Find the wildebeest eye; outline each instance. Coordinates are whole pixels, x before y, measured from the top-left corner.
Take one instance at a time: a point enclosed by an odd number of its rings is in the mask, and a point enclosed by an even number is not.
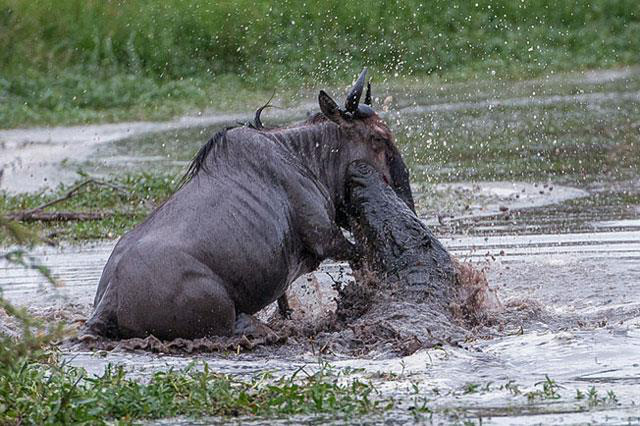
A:
[[[372,147],[374,151],[378,152],[384,149],[387,145],[387,143],[385,139],[381,137],[376,135],[377,136],[373,136],[372,141]]]

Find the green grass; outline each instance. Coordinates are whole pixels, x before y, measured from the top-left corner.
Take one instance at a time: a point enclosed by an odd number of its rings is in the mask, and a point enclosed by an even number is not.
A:
[[[371,385],[353,378],[344,377],[327,367],[314,374],[302,374],[276,379],[267,374],[261,374],[256,379],[247,381],[209,371],[206,363],[203,370],[193,366],[182,370],[157,371],[146,384],[127,376],[123,367],[107,367],[102,375],[91,377],[81,368],[23,360],[17,364],[0,368],[0,393],[4,402],[0,404],[0,418],[3,424],[71,424],[88,422],[102,424],[110,420],[129,422],[144,419],[169,418],[179,416],[195,418],[206,416],[237,417],[242,416],[278,417],[282,416],[327,414],[344,417],[383,412],[393,407],[392,401],[379,399]]]
[[[205,362],[202,369],[194,364],[182,370],[157,371],[147,380],[142,381],[127,374],[123,367],[109,365],[100,376],[90,376],[84,369],[67,365],[60,360],[53,344],[66,334],[60,325],[47,325],[33,318],[23,309],[15,308],[0,296],[0,309],[17,318],[22,325],[22,336],[18,341],[0,334],[0,424],[103,424],[115,420],[124,423],[130,423],[144,419],[169,418],[179,416],[194,418],[206,416],[232,417],[247,416],[276,417],[296,415],[308,416],[325,414],[349,418],[366,414],[380,414],[394,407],[394,400],[381,398],[370,384],[350,376],[349,372],[338,371],[323,363],[318,371],[308,372],[301,368],[291,375],[278,378],[269,373],[262,373],[250,380],[241,380],[233,376],[211,372]]]
[[[108,186],[89,184],[83,187],[77,194],[65,201],[56,204],[42,211],[94,212],[98,211],[112,213],[108,217],[98,220],[71,221],[65,222],[36,222],[24,224],[30,232],[50,241],[73,241],[97,239],[112,239],[118,237],[144,219],[154,207],[158,205],[171,195],[175,189],[179,179],[174,176],[140,173],[112,179],[108,182],[113,186]],[[0,211],[4,214],[32,209],[67,193],[72,186],[60,185],[56,191],[40,194],[26,194],[14,195],[0,194]],[[15,239],[9,229],[0,227],[0,246],[12,243]]]
[[[345,85],[363,64],[371,66],[377,79],[436,76],[456,79],[474,77],[520,77],[565,70],[608,67],[637,63],[640,49],[640,3],[634,0],[551,1],[546,0],[410,1],[373,1],[366,4],[354,1],[268,2],[243,0],[224,2],[169,0],[161,3],[149,1],[49,0],[0,0],[0,128],[24,125],[150,118],[156,119],[207,108],[225,109],[244,102],[265,98],[273,87],[288,96],[309,83]]]
[[[157,78],[115,70],[90,71],[81,66],[73,66],[51,74],[29,69],[18,75],[9,76],[5,81],[0,70],[0,129],[31,125],[44,125],[145,120],[160,120],[189,113],[196,114],[206,109],[213,108],[220,111],[229,112],[250,109],[265,102],[272,94],[269,88],[254,89],[247,87],[239,78],[229,75],[216,77],[198,76],[174,80]],[[280,89],[279,95],[287,94],[286,90]]]

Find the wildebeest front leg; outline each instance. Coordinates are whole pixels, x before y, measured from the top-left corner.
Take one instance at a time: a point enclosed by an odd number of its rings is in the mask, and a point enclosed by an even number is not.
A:
[[[326,258],[330,258],[339,261],[354,261],[358,259],[358,252],[356,246],[347,239],[339,228],[336,225],[335,230],[333,230],[333,238],[327,242],[327,246],[325,248]]]
[[[301,233],[304,241],[310,252],[314,254],[320,261],[329,258],[334,260],[345,261],[357,259],[357,248],[344,235],[342,231],[324,208],[319,208],[313,211],[308,211],[302,223],[306,223],[306,226],[302,226]]]
[[[282,296],[277,299],[277,302],[278,310],[280,314],[283,318],[290,319],[293,311],[290,307],[288,300],[287,294],[285,292]]]
[[[357,256],[357,250],[354,244],[348,241],[336,221],[336,209],[328,193],[315,182],[305,178],[288,187],[292,205],[295,209],[293,217],[296,229],[308,251],[319,262],[328,258],[335,260],[354,260]]]

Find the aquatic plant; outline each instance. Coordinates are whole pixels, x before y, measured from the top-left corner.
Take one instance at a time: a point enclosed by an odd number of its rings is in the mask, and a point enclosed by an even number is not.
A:
[[[535,385],[536,389],[528,392],[525,394],[529,402],[532,402],[536,400],[553,400],[560,399],[561,397],[558,391],[561,387],[556,381],[552,379],[547,375],[545,375],[545,380],[536,383]]]
[[[182,416],[192,417],[213,416],[233,417],[251,416],[314,415],[329,413],[333,416],[348,416],[381,413],[394,407],[394,401],[380,396],[371,384],[351,376],[350,372],[337,371],[327,364],[321,364],[317,371],[308,372],[303,368],[288,376],[276,377],[270,373],[262,373],[250,380],[241,380],[231,375],[221,374],[211,371],[207,363],[199,364],[194,363],[181,370],[156,371],[146,382],[133,377],[121,366],[109,364],[101,375],[91,376],[82,368],[72,366],[61,360],[54,344],[65,335],[62,324],[48,326],[30,316],[24,308],[16,308],[0,296],[0,307],[20,323],[20,338],[0,335],[0,424],[34,424],[105,423],[112,420],[130,422],[135,420]]]

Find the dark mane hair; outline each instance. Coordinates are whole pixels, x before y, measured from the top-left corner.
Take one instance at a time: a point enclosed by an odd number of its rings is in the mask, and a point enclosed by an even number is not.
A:
[[[328,120],[326,116],[321,112],[317,112],[317,113],[310,114],[303,124],[317,124],[325,122]]]
[[[215,145],[226,142],[226,135],[227,131],[235,127],[228,127],[219,131],[204,144],[199,150],[192,160],[186,172],[183,176],[180,181],[179,187],[183,186],[202,170],[206,170],[205,160]]]
[[[202,170],[207,171],[205,161],[208,156],[214,147],[218,145],[226,142],[226,132],[236,127],[231,126],[219,131],[202,146],[192,160],[187,170],[180,180],[178,187],[181,187],[192,179]],[[266,133],[280,131],[286,129],[310,125],[320,124],[327,121],[326,117],[321,111],[308,116],[305,121],[281,128],[258,128],[250,123],[244,125],[259,132]]]

